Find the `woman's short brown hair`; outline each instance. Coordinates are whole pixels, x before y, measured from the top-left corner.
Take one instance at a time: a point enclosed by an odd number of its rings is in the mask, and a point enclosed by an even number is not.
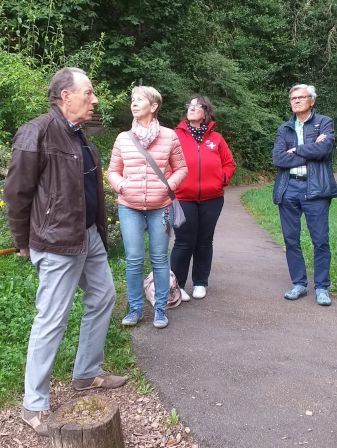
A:
[[[154,87],[150,86],[146,86],[140,85],[142,86],[136,86],[132,89],[131,96],[138,93],[148,99],[151,105],[155,103],[159,105],[153,115],[156,117],[161,106],[162,102],[162,97],[159,91],[154,88]]]
[[[192,95],[186,102],[186,105],[190,104],[190,103],[193,99],[197,99],[198,103],[201,104],[205,112],[205,117],[204,121],[206,124],[215,119],[213,106],[211,102],[207,96],[203,96],[198,94],[194,94],[196,95]],[[183,118],[186,118],[187,114],[187,111],[185,111]]]

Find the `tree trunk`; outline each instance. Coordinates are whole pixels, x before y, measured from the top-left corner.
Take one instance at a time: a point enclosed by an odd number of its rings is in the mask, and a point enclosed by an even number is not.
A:
[[[119,409],[117,406],[112,405],[110,400],[96,395],[89,396],[78,398],[62,406],[54,413],[50,417],[48,423],[49,434],[51,441],[51,448],[124,448],[124,443],[123,439]]]

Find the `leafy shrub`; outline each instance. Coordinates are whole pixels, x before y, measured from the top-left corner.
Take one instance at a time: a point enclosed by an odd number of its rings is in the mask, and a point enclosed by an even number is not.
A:
[[[46,93],[48,84],[47,76],[43,69],[35,68],[31,59],[22,57],[20,54],[10,54],[5,51],[0,49],[0,95],[1,99],[0,118],[0,131],[4,132],[7,139],[21,124],[46,111],[48,106],[47,97]]]
[[[107,219],[108,235],[107,234],[108,241],[109,253],[119,252],[121,248],[121,236],[119,223],[118,216],[118,211],[116,199],[116,194],[111,187],[105,174],[104,179],[104,189],[106,208],[107,215]]]
[[[10,146],[8,141],[4,141],[6,142],[4,143],[1,142],[1,132],[0,135],[0,179],[4,178],[6,176],[8,164],[10,160]],[[6,140],[5,137],[4,140]]]
[[[8,248],[13,246],[13,244],[10,232],[7,221],[7,217],[5,203],[3,197],[3,181],[0,181],[0,249]]]
[[[103,168],[106,169],[108,166],[110,160],[112,147],[115,140],[120,130],[112,128],[110,128],[91,136],[90,140],[94,143],[98,150]]]
[[[118,217],[117,201],[116,203],[117,196],[110,185],[106,176],[106,170],[108,166],[111,154],[112,147],[118,133],[118,129],[108,129],[91,137],[91,139],[96,146],[100,155],[104,175],[103,179],[107,218],[108,240],[109,253],[117,253],[121,248],[121,236]]]

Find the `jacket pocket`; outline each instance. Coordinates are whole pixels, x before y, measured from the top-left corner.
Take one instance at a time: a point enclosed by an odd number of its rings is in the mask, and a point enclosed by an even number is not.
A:
[[[41,235],[44,234],[49,224],[51,215],[52,209],[54,203],[54,199],[52,196],[48,198],[47,206],[45,211],[44,218],[41,225],[40,230]]]
[[[309,199],[330,197],[334,195],[335,185],[335,181],[333,176],[331,164],[328,162],[310,162],[308,165],[308,187],[307,198]]]
[[[120,194],[124,194],[126,190],[128,187],[129,179],[127,178],[125,179],[120,183],[118,187],[119,187],[119,192]]]

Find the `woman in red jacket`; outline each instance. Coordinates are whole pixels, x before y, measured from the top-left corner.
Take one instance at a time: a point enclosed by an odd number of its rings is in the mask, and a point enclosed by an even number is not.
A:
[[[171,256],[171,269],[175,274],[182,292],[182,299],[186,301],[191,299],[184,289],[188,274],[191,258],[193,255],[192,281],[194,286],[192,295],[196,299],[203,299],[206,295],[206,289],[211,268],[213,249],[213,238],[215,227],[223,206],[224,187],[228,185],[235,168],[235,164],[230,149],[222,136],[214,130],[214,114],[212,105],[207,97],[195,95],[188,100],[186,106],[186,114],[175,130],[179,138],[188,168],[188,175],[174,192],[179,200],[186,216],[186,223],[179,228],[175,230],[175,241]]]

